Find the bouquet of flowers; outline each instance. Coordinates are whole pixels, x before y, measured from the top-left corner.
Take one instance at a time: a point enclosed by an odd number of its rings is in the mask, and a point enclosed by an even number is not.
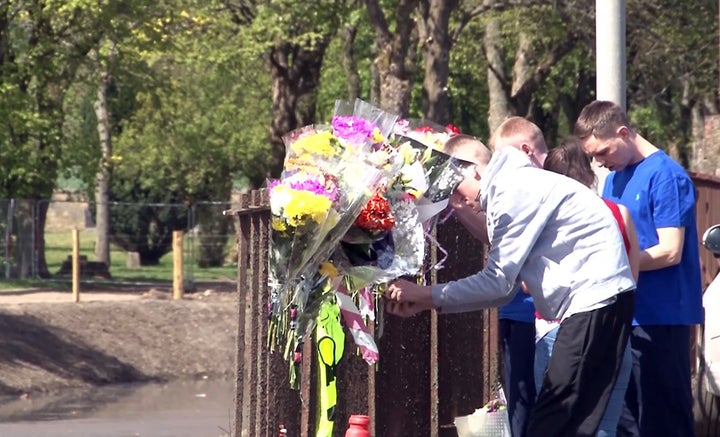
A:
[[[430,226],[429,220],[446,207],[448,197],[473,164],[450,156],[441,151],[445,141],[458,133],[457,127],[449,126],[441,129],[428,123],[414,123],[415,127],[408,120],[399,120],[394,127],[393,147],[402,158],[402,164],[398,172],[390,181],[387,187],[382,187],[383,193],[376,193],[375,201],[368,204],[360,217],[383,226],[384,234],[377,233],[373,239],[357,240],[357,231],[345,237],[342,244],[343,251],[333,258],[347,278],[346,284],[349,290],[356,290],[365,286],[384,283],[401,276],[418,274],[422,266],[425,251],[426,237],[423,225]],[[364,224],[356,221],[355,228],[362,229]],[[361,237],[369,234],[360,232]]]
[[[445,140],[456,132],[451,129],[437,130],[425,124],[416,128],[392,115],[360,100],[352,102],[337,101],[331,124],[306,126],[285,135],[286,153],[281,179],[268,183],[271,211],[270,294],[268,308],[270,322],[269,343],[272,348],[284,345],[286,358],[290,361],[291,382],[294,386],[295,365],[301,358],[301,344],[314,327],[321,307],[328,302],[338,306],[347,325],[367,362],[372,363],[378,359],[377,348],[361,316],[374,319],[376,304],[385,283],[401,276],[418,274],[422,269],[427,241],[425,227],[440,210],[428,212],[428,207],[445,202],[470,165],[440,152]]]
[[[453,136],[460,133],[456,126],[450,125],[442,127],[427,121],[418,121],[400,120],[395,126],[395,134],[408,141],[416,153],[417,159],[423,168],[428,185],[418,200],[418,204],[421,215],[421,221],[426,222],[447,207],[449,197],[452,192],[475,164],[450,156],[442,151],[445,142]]]
[[[398,159],[391,148],[386,147],[386,137],[394,124],[395,119],[361,101],[356,101],[351,110],[344,102],[338,102],[331,125],[313,125],[291,132],[283,138],[286,145],[286,155],[281,179],[268,183],[272,222],[271,228],[270,277],[271,291],[268,310],[271,326],[269,340],[271,347],[285,345],[286,358],[292,358],[306,335],[310,333],[321,304],[333,291],[327,266],[319,268],[330,256],[367,203],[396,170]],[[366,117],[346,114],[349,110],[366,115]]]

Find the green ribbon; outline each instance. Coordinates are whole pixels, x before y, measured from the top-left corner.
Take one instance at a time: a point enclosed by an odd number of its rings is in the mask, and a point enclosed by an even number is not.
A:
[[[324,301],[318,315],[315,335],[316,341],[318,364],[318,390],[320,397],[318,416],[318,423],[316,437],[331,437],[333,432],[334,416],[337,398],[337,393],[335,369],[344,353],[345,335],[340,320],[340,309],[336,301]]]

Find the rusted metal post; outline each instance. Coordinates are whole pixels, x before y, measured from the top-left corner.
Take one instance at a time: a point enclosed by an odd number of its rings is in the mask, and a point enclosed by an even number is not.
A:
[[[172,246],[173,260],[173,300],[179,300],[183,299],[184,291],[183,253],[183,231],[173,231],[173,242]]]
[[[473,413],[476,408],[481,407],[490,396],[491,389],[498,379],[496,372],[498,343],[497,330],[492,328],[497,324],[495,310],[488,310],[456,314],[441,314],[438,318],[438,409],[439,437],[457,436],[453,418]],[[484,265],[484,246],[471,236],[457,220],[452,219],[437,229],[437,241],[448,253],[443,268],[437,271],[437,282],[442,283],[468,276],[479,271]]]
[[[232,434],[233,437],[241,437],[244,424],[243,420],[244,398],[243,381],[245,370],[245,344],[244,337],[246,318],[246,295],[248,260],[249,229],[245,226],[241,214],[247,207],[249,200],[247,194],[242,194],[239,211],[225,211],[224,214],[229,215],[234,215],[236,222],[238,239],[237,243],[238,263],[238,278],[237,282],[238,304],[238,320],[237,324],[238,328],[236,356],[235,398],[234,403],[235,407]]]

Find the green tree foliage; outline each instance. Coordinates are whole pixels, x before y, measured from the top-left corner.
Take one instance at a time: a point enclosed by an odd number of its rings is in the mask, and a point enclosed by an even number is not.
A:
[[[81,0],[19,0],[0,2],[0,118],[3,124],[0,135],[0,197],[12,197],[42,199],[50,197],[60,168],[64,166],[62,150],[63,101],[67,92],[86,56],[98,43],[103,29],[114,11],[109,2]],[[45,263],[43,234],[47,207],[38,209],[37,223],[40,258],[38,268],[40,276],[49,275]],[[16,232],[32,236],[32,229],[21,224]],[[32,254],[16,252],[18,259],[28,260],[33,258]],[[27,265],[20,265],[21,276],[30,270]],[[18,224],[29,223],[28,217],[19,217]]]
[[[701,0],[693,3],[692,7],[680,0],[665,0],[659,1],[638,0],[628,3],[628,104],[629,114],[640,130],[652,141],[670,153],[686,167],[692,167],[691,159],[693,146],[691,112],[696,105],[704,106],[702,112],[717,113],[718,67],[718,2],[714,0]],[[713,102],[708,108],[707,100]]]
[[[51,194],[62,158],[60,147],[62,138],[63,98],[85,56],[94,46],[100,38],[99,30],[108,18],[103,12],[100,2],[81,0],[30,0],[4,2],[0,3],[0,86],[0,117],[4,126],[0,131],[0,160],[4,163],[0,172],[0,197],[46,198]]]
[[[267,173],[268,152],[266,127],[269,123],[270,102],[267,75],[262,74],[263,63],[232,47],[239,46],[240,34],[230,21],[230,15],[214,14],[199,8],[179,13],[175,23],[168,26],[172,29],[173,49],[150,54],[146,59],[150,67],[165,79],[161,87],[141,91],[136,96],[137,107],[115,140],[115,171],[119,178],[138,173],[143,190],[170,194],[174,200],[190,205],[203,200],[229,200],[234,180],[243,175],[255,187],[262,185]],[[221,216],[198,216],[201,231],[217,235],[229,234],[228,221]],[[200,265],[216,265],[224,260],[225,242],[219,242],[200,257]],[[120,193],[112,189],[112,199],[128,202],[142,200],[132,198],[136,191],[124,191],[131,197],[119,199]],[[207,247],[200,232],[201,247]]]
[[[172,231],[177,230],[186,230],[190,222],[189,209],[174,192],[163,190],[154,185],[144,186],[141,181],[145,179],[140,171],[117,172],[112,179],[111,190],[114,199],[119,199],[110,204],[110,241],[126,251],[138,252],[141,265],[157,265],[161,257],[172,249]],[[153,175],[155,181],[159,181],[158,175]],[[90,209],[94,213],[94,203]]]

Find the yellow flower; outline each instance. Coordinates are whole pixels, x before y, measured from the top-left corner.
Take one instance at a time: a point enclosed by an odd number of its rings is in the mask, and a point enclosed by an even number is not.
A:
[[[372,142],[375,143],[382,143],[387,142],[387,138],[383,136],[379,128],[376,127],[373,131],[372,134]]]
[[[330,131],[326,131],[307,135],[300,137],[289,146],[296,155],[301,156],[307,153],[317,156],[324,156],[328,157],[336,155],[335,144],[337,140]]]
[[[326,276],[330,278],[334,278],[338,276],[339,276],[339,272],[335,266],[332,263],[328,262],[324,262],[320,265],[319,269],[319,273],[323,276]]]
[[[416,161],[418,153],[412,146],[409,142],[406,142],[401,144],[398,148],[398,152],[402,157],[405,164],[410,164]]]
[[[277,219],[273,219],[271,223],[271,226],[274,231],[283,232],[287,230],[287,226],[285,222],[283,220]]]
[[[284,214],[288,219],[290,226],[297,227],[305,225],[307,218],[317,223],[323,223],[327,217],[332,202],[325,196],[316,194],[308,191],[298,190],[292,190],[292,194],[288,203],[285,205]]]

